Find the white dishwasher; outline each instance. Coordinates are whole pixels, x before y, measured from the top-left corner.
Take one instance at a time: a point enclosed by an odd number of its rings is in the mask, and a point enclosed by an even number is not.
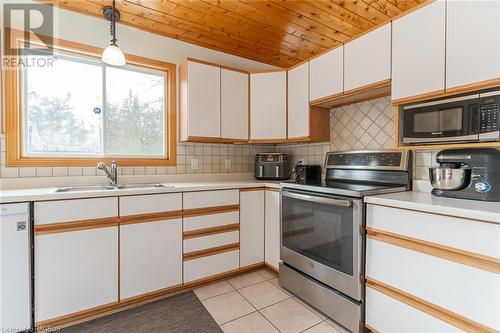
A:
[[[12,204],[0,204],[0,331],[16,332],[21,331],[32,329],[31,284],[32,257],[31,238],[30,203],[14,203]]]

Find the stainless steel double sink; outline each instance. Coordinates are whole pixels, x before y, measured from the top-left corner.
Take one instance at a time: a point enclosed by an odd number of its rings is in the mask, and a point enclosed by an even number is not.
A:
[[[64,187],[56,188],[54,192],[74,192],[87,191],[110,190],[138,189],[162,188],[173,188],[176,186],[158,183],[137,183],[135,184],[127,184],[107,185],[103,185],[91,186],[93,185],[86,186]]]

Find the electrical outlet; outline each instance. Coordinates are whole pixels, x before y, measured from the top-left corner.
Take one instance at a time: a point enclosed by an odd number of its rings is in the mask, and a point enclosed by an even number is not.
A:
[[[231,168],[231,160],[229,159],[225,159],[224,167],[226,171],[227,170]]]
[[[198,159],[191,159],[191,169],[193,170],[197,170],[198,168]]]

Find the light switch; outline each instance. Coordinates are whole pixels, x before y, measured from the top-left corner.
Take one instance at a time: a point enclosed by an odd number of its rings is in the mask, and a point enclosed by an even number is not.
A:
[[[197,170],[198,168],[198,159],[191,159],[191,169],[193,170]]]
[[[229,159],[225,159],[225,163],[224,166],[225,170],[227,170],[231,168],[231,160]]]

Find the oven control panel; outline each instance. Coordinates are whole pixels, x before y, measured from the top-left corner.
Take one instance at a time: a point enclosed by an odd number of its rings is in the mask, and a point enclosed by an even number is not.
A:
[[[327,153],[325,167],[328,168],[357,169],[381,169],[379,170],[406,169],[408,151],[353,151],[351,152],[335,152]]]

